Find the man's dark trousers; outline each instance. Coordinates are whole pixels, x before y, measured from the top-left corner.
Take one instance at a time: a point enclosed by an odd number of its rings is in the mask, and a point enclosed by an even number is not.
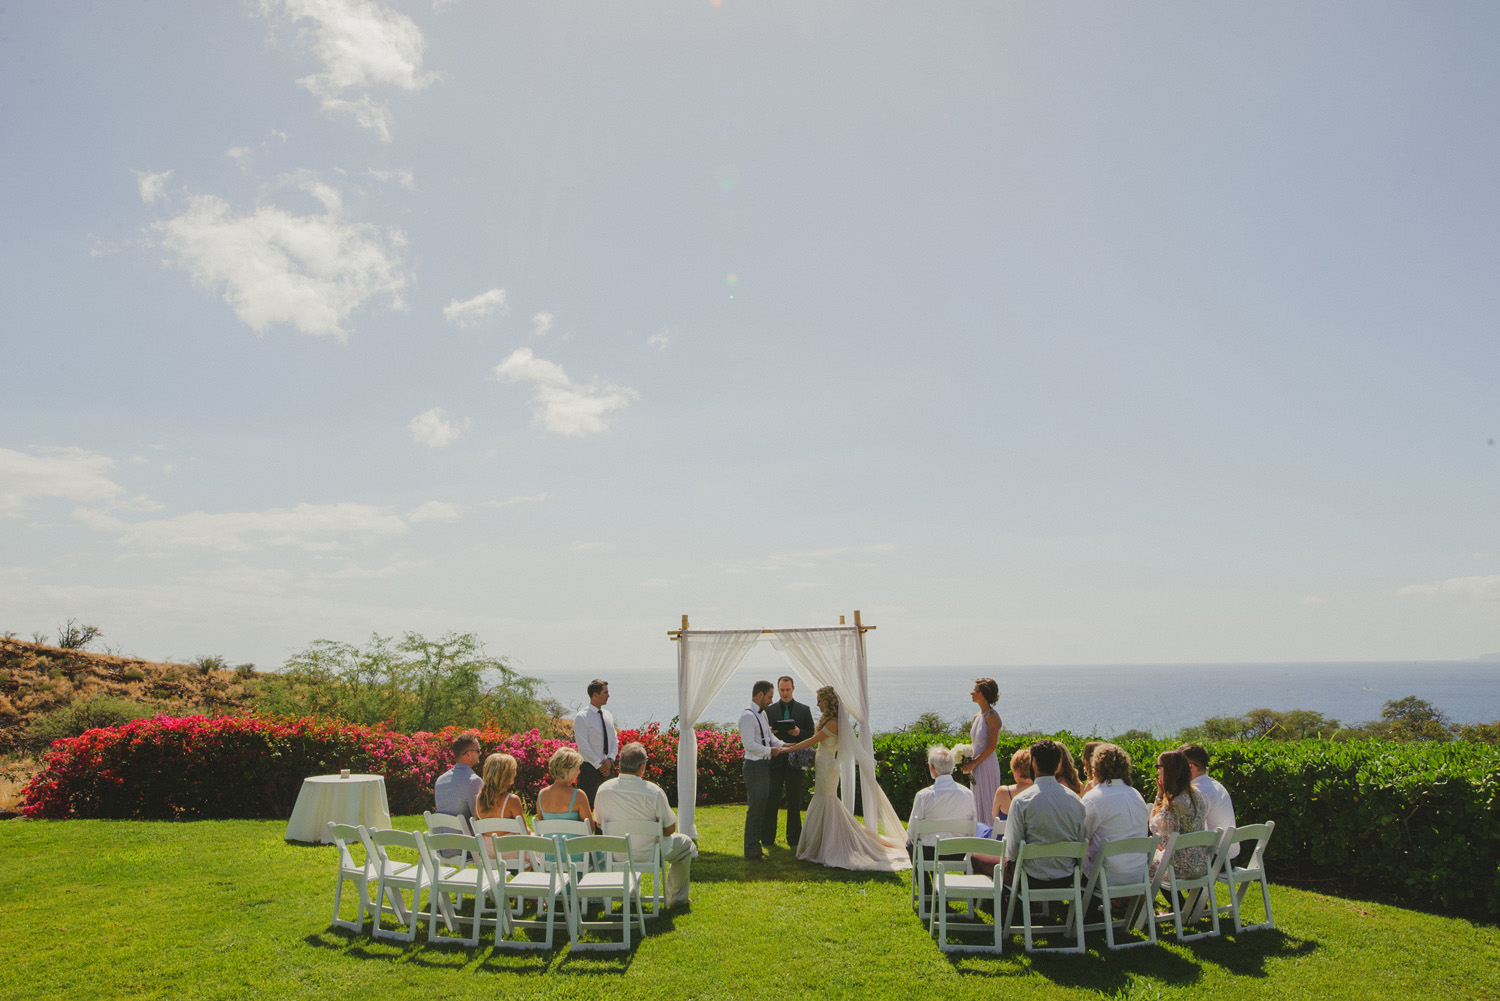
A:
[[[758,858],[762,856],[762,838],[767,813],[771,808],[770,791],[770,760],[755,761],[747,759],[743,763],[743,773],[747,797],[747,811],[744,830],[744,854],[746,858]]]

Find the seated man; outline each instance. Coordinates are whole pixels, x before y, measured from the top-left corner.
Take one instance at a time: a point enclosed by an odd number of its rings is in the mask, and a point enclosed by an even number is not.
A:
[[[1192,780],[1192,786],[1204,800],[1206,808],[1206,820],[1205,829],[1226,828],[1237,826],[1231,797],[1226,788],[1206,772],[1209,759],[1206,750],[1198,744],[1185,744],[1177,749],[1186,757]],[[1238,858],[1240,845],[1233,845],[1229,853],[1229,859]]]
[[[951,749],[940,745],[928,747],[928,766],[934,783],[916,794],[908,821],[910,825],[920,820],[950,820],[963,822],[955,825],[955,833],[962,826],[962,836],[972,836],[977,819],[975,802],[970,790],[957,784],[952,777],[955,764]],[[923,860],[932,860],[937,834],[921,834]],[[924,871],[922,893],[930,894],[930,873]],[[944,860],[960,860],[963,855],[944,855]]]
[[[469,823],[475,816],[478,798],[484,781],[473,769],[480,759],[480,741],[471,733],[464,733],[457,736],[450,745],[455,761],[451,768],[436,778],[434,789],[434,812],[462,817],[466,825],[463,830],[444,830],[450,833],[470,834]]]
[[[1149,836],[1149,812],[1141,794],[1128,784],[1132,763],[1129,754],[1115,744],[1101,743],[1095,748],[1089,770],[1097,784],[1083,795],[1082,802],[1085,808],[1085,833],[1089,847],[1085,871],[1091,876],[1095,868],[1099,849],[1104,842],[1124,838]],[[1105,862],[1111,885],[1122,885],[1146,879],[1148,855],[1142,854],[1116,855]]]
[[[1005,884],[1007,888],[1012,884],[1015,864],[1022,844],[1042,844],[1085,841],[1086,812],[1080,797],[1067,787],[1058,782],[1055,776],[1063,757],[1064,747],[1056,741],[1045,739],[1031,745],[1031,760],[1035,776],[1034,785],[1014,797],[1005,825]],[[1045,858],[1026,862],[1027,879],[1033,888],[1061,888],[1072,885],[1073,862],[1066,859]]]
[[[662,848],[664,861],[668,864],[666,887],[666,907],[689,906],[690,860],[698,855],[696,847],[687,835],[676,832],[676,818],[663,789],[644,778],[648,754],[641,743],[633,742],[620,749],[618,764],[619,776],[603,782],[599,787],[593,813],[600,825],[613,821],[660,821],[663,829]],[[649,861],[652,857],[651,845],[634,846],[633,857],[635,861]]]

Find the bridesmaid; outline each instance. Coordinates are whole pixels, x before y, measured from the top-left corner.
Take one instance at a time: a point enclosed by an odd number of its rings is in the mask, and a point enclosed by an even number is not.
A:
[[[978,822],[987,825],[994,824],[994,797],[1000,785],[1000,771],[995,752],[1002,721],[993,706],[999,695],[998,687],[994,679],[982,678],[976,681],[971,697],[980,709],[971,724],[972,760],[964,764],[963,771],[970,775]]]

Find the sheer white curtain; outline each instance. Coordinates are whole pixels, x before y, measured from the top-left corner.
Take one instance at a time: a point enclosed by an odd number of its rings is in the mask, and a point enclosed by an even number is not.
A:
[[[840,699],[838,760],[841,774],[841,796],[846,807],[853,811],[855,768],[858,761],[867,829],[905,840],[905,828],[878,784],[873,749],[873,733],[869,721],[867,669],[857,627],[825,627],[819,628],[776,630],[771,635],[773,645],[791,667],[811,680],[816,687],[831,685]],[[853,732],[848,722],[851,716],[861,724],[858,741],[846,739]]]
[[[681,631],[678,641],[679,732],[678,765],[678,830],[696,840],[695,814],[697,779],[697,749],[695,725],[751,649],[761,638],[762,630],[756,629],[727,631]]]

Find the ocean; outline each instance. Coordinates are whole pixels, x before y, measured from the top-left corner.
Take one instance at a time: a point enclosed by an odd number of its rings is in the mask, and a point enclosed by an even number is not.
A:
[[[875,731],[897,730],[928,711],[948,720],[969,720],[975,711],[969,698],[974,678],[994,677],[1002,693],[996,707],[1011,732],[1067,730],[1080,735],[1112,736],[1136,728],[1165,737],[1212,716],[1239,716],[1255,708],[1315,710],[1349,725],[1378,718],[1383,702],[1412,695],[1428,700],[1456,722],[1500,721],[1500,662],[1431,662],[1118,665],[964,668],[944,667],[870,668],[869,685]],[[678,713],[675,668],[549,674],[542,679],[556,700],[572,708],[584,703],[587,682],[598,675],[610,683],[610,708],[622,727],[672,720]],[[741,668],[711,705],[706,720],[731,724],[749,702],[750,688],[756,680],[793,672],[763,664]],[[798,682],[798,699],[813,704],[811,686]]]

